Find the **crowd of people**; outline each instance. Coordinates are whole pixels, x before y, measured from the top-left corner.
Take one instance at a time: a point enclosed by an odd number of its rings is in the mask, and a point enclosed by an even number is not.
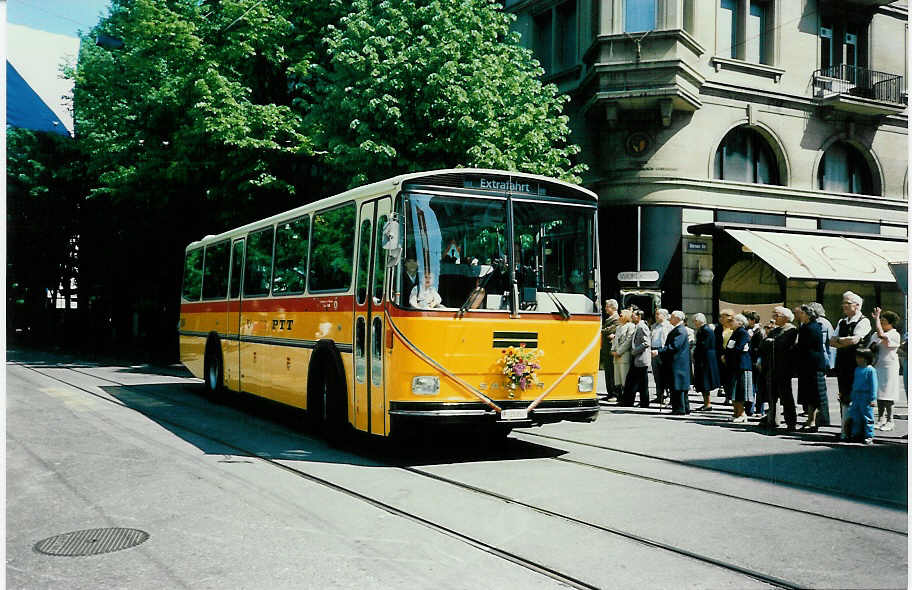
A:
[[[760,416],[758,427],[773,432],[780,428],[779,407],[788,432],[817,432],[820,426],[841,425],[840,440],[872,443],[875,428],[886,431],[894,430],[893,407],[903,386],[900,374],[900,318],[895,312],[875,307],[869,319],[862,312],[863,298],[850,291],[843,293],[841,309],[843,315],[834,328],[820,303],[812,302],[791,308],[776,307],[765,326],[758,312],[721,309],[718,323],[712,326],[702,312],[692,315],[693,327],[688,326],[684,312],[656,309],[651,326],[642,310],[633,307],[619,311],[617,300],[606,300],[603,327],[602,363],[607,383],[607,400],[616,399],[618,406],[635,406],[646,408],[655,403],[664,405],[667,394],[673,415],[690,414],[689,393],[692,388],[702,396],[704,404],[695,411],[712,411],[712,394],[716,391],[732,409],[731,422],[746,423],[749,416]],[[830,416],[826,374],[836,373],[840,416]],[[648,373],[651,367],[657,396],[650,401]],[[799,428],[797,404],[802,406],[806,421]],[[797,378],[797,391],[793,391],[793,378]]]

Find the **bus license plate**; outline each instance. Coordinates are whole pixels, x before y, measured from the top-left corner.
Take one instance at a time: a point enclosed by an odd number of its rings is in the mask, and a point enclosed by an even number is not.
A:
[[[501,420],[509,421],[518,420],[524,420],[528,419],[528,411],[525,409],[505,409],[501,411]]]

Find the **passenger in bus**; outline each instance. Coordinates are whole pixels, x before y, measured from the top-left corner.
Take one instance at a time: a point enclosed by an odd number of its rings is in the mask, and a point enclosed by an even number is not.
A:
[[[417,284],[412,290],[409,297],[409,302],[412,307],[422,309],[429,309],[441,307],[442,300],[440,295],[434,287],[434,276],[430,272],[423,275],[423,281],[419,288]]]
[[[408,302],[413,289],[418,286],[418,274],[417,276],[418,265],[417,261],[414,257],[410,257],[405,260],[404,266],[405,270],[405,274],[401,291],[402,305],[405,306]]]

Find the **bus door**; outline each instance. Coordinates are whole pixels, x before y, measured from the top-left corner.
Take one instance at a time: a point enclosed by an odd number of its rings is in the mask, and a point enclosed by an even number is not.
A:
[[[354,313],[354,341],[353,345],[354,361],[354,424],[359,429],[378,434],[386,434],[385,414],[384,365],[384,306],[386,302],[386,281],[385,252],[382,248],[382,227],[388,220],[391,206],[389,196],[362,203],[359,219],[357,272]]]
[[[386,424],[386,400],[384,366],[385,362],[385,324],[384,311],[387,304],[388,278],[389,274],[386,267],[386,252],[383,248],[383,229],[389,220],[391,208],[391,197],[384,197],[376,201],[372,260],[371,291],[368,301],[369,338],[368,345],[369,361],[368,366],[370,393],[369,397],[371,421],[371,433],[388,435]]]
[[[241,303],[240,299],[244,264],[245,241],[242,237],[232,243],[229,279],[229,296],[227,324],[225,331],[226,335],[223,348],[224,384],[229,390],[240,391],[240,339]]]
[[[370,431],[370,382],[368,372],[368,334],[370,299],[369,299],[372,242],[374,219],[375,201],[362,203],[359,217],[357,255],[357,271],[354,303],[353,334],[353,364],[354,382],[352,390],[354,394],[353,413],[353,423],[356,428],[363,431]]]

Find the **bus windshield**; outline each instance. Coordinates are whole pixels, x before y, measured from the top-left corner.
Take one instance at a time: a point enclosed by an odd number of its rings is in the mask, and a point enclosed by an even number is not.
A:
[[[405,195],[404,217],[405,233],[405,253],[399,274],[400,305],[407,308],[430,309],[456,309],[468,312],[483,310],[511,310],[511,267],[516,282],[518,311],[525,313],[596,313],[593,237],[595,208],[571,206],[532,200],[515,200],[512,204],[514,225],[512,229],[514,248],[509,248],[507,239],[508,201],[503,198],[460,197],[410,193]]]

